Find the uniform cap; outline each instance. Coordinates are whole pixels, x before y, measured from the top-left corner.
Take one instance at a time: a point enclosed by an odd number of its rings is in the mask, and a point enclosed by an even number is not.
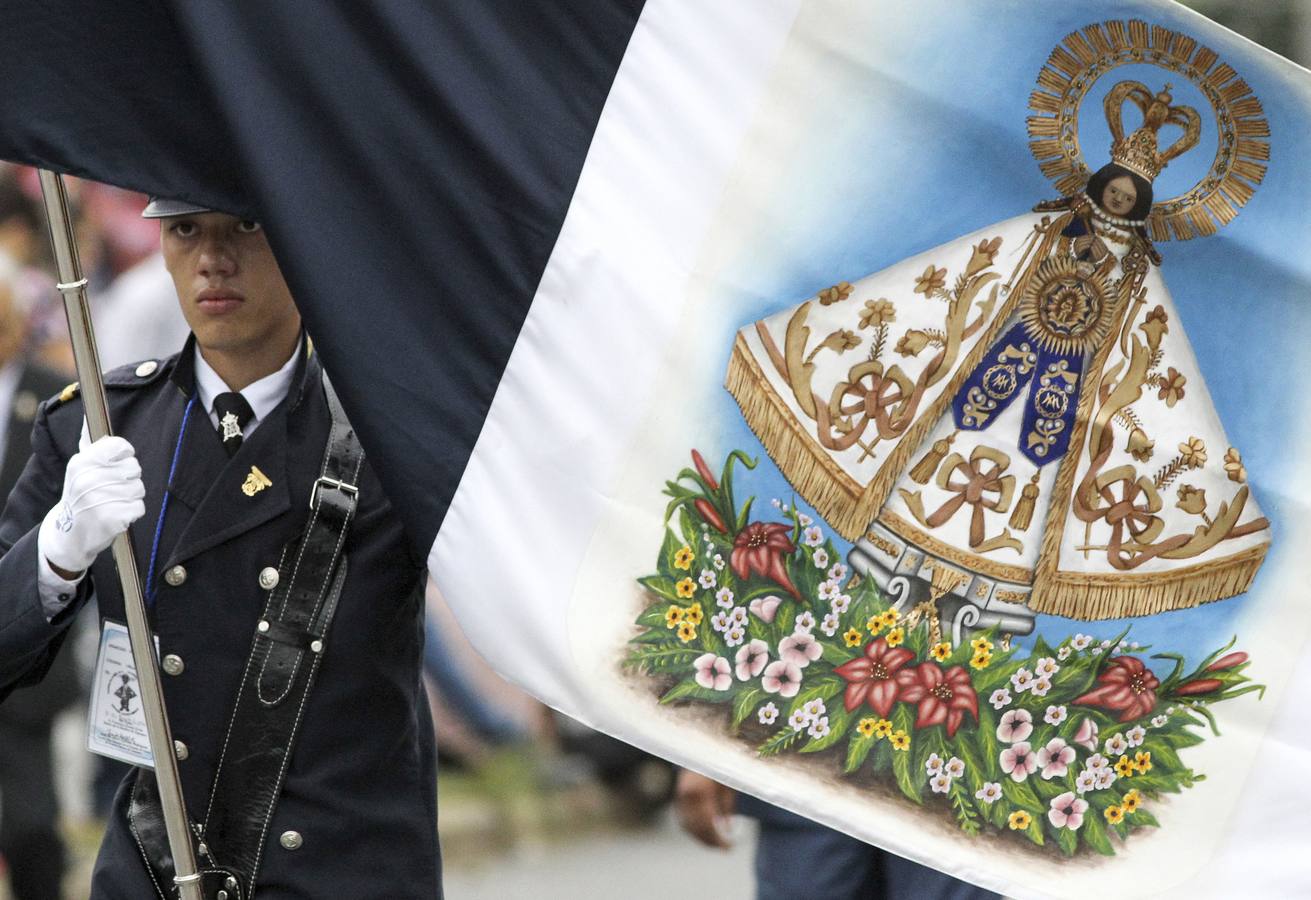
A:
[[[147,205],[142,211],[141,216],[148,219],[211,212],[211,209],[184,201],[151,196]]]

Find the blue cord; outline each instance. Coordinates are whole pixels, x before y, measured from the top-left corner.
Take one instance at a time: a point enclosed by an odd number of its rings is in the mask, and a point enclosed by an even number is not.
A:
[[[189,418],[196,399],[194,394],[186,406],[171,464],[151,549],[145,593],[147,607],[153,607],[156,593],[155,570],[158,550],[167,511],[171,487],[180,457],[180,453]]]

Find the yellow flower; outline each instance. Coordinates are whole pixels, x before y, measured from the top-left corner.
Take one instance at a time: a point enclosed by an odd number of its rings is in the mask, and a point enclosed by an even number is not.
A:
[[[685,545],[675,552],[674,560],[674,564],[676,568],[684,570],[690,569],[695,556],[692,550],[689,546]]]
[[[848,282],[843,281],[831,287],[821,290],[818,295],[821,305],[827,306],[845,299],[850,295],[853,289],[852,285]]]
[[[861,718],[857,725],[857,729],[861,735],[868,738],[874,735],[877,723],[877,720],[871,717]]]
[[[1104,810],[1104,816],[1107,822],[1112,825],[1119,824],[1123,819],[1126,811],[1119,806],[1110,806]]]
[[[973,669],[980,670],[986,668],[990,663],[992,659],[992,654],[986,650],[982,650],[977,652],[971,657],[970,664]]]
[[[1237,449],[1231,447],[1227,451],[1224,457],[1224,469],[1229,480],[1239,483],[1245,483],[1247,479],[1245,467],[1242,461],[1241,455]]]
[[[881,631],[883,627],[882,615],[876,615],[869,618],[866,623],[866,627],[870,632],[872,636],[877,636]]]
[[[943,662],[952,654],[952,648],[950,643],[946,642],[940,642],[932,646],[930,653],[936,661]]]
[[[904,640],[904,629],[899,627],[891,629],[886,636],[886,642],[889,647],[898,647]]]
[[[941,289],[946,285],[947,268],[936,268],[930,264],[921,275],[916,278],[914,292],[928,296]]]
[[[1207,462],[1207,452],[1203,439],[1196,437],[1190,437],[1187,441],[1179,444],[1178,449],[1185,467],[1192,469],[1200,468]]]
[[[863,634],[853,627],[848,629],[843,635],[844,642],[847,647],[855,647],[861,644],[863,640]]]
[[[866,301],[860,315],[859,322],[861,328],[877,327],[895,321],[895,307],[888,299],[880,299],[876,301],[870,300]]]
[[[1019,810],[1008,815],[1008,825],[1011,830],[1026,830],[1032,824],[1032,816],[1027,812],[1023,810]]]
[[[1178,499],[1176,506],[1187,513],[1194,514],[1201,514],[1205,512],[1207,505],[1205,490],[1192,485],[1185,484],[1178,487]]]
[[[1151,753],[1144,751],[1136,753],[1133,763],[1133,768],[1140,773],[1148,773],[1152,768]]]
[[[673,628],[679,625],[683,620],[686,611],[682,608],[675,605],[671,605],[666,612],[665,619],[667,628]]]
[[[695,638],[697,633],[695,625],[685,621],[678,626],[677,635],[680,640],[685,643],[689,642]]]
[[[1133,761],[1127,756],[1121,756],[1117,761],[1114,767],[1118,776],[1127,778],[1133,775],[1135,771],[1135,766]]]
[[[893,732],[893,726],[889,719],[878,719],[874,726],[874,732],[877,738],[887,738],[891,736]]]
[[[910,736],[903,730],[898,729],[890,735],[889,740],[894,750],[903,751],[908,751],[910,744]]]
[[[976,654],[986,651],[990,651],[994,648],[994,644],[985,637],[981,636],[971,641],[971,648]]]
[[[1141,792],[1137,789],[1132,789],[1122,797],[1122,808],[1125,814],[1131,814],[1136,811],[1141,802]]]
[[[899,621],[899,612],[895,609],[890,608],[880,615],[881,624],[885,627],[892,627]]]
[[[684,611],[684,617],[686,621],[694,626],[700,625],[703,620],[703,612],[701,604],[697,602],[688,607]]]
[[[676,592],[679,597],[685,599],[693,597],[695,593],[695,583],[689,576],[676,583]]]

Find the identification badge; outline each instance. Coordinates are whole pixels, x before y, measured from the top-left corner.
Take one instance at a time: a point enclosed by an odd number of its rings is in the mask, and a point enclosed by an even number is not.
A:
[[[128,631],[125,625],[107,619],[103,624],[89,709],[88,748],[93,753],[145,768],[153,768],[153,757],[150,747],[139,682],[131,651]],[[158,637],[154,640],[158,651]]]

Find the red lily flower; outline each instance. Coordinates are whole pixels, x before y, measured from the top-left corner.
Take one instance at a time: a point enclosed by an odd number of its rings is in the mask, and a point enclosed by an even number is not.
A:
[[[866,703],[883,718],[888,716],[898,695],[897,671],[914,658],[913,652],[903,647],[891,648],[881,636],[865,648],[864,656],[853,659],[837,667],[834,671],[848,681],[844,696],[844,703],[848,713],[856,710],[862,703]]]
[[[927,661],[912,669],[907,669],[897,673],[896,677],[900,690],[900,700],[919,704],[914,728],[918,729],[946,722],[947,737],[953,737],[968,712],[978,721],[978,700],[969,675],[963,666],[957,665],[944,671],[936,662]]]
[[[737,577],[744,581],[754,572],[769,578],[784,588],[796,599],[800,599],[799,592],[790,580],[783,557],[794,552],[796,547],[787,536],[791,530],[790,526],[778,523],[764,523],[756,522],[748,525],[736,536],[729,563]]]
[[[1075,699],[1073,703],[1101,707],[1122,713],[1118,721],[1124,722],[1147,715],[1155,708],[1157,700],[1155,691],[1160,681],[1139,659],[1129,656],[1121,656],[1112,660],[1098,678],[1099,686]]]

